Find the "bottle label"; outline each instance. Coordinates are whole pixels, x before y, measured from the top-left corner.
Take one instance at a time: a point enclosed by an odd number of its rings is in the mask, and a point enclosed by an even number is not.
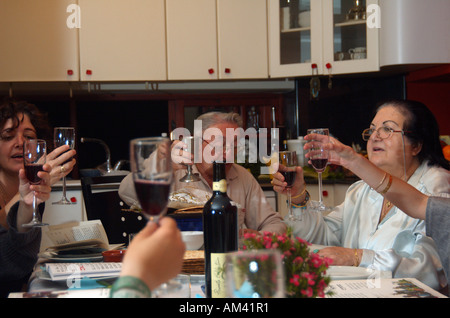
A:
[[[221,179],[223,180],[213,182],[213,191],[219,191],[223,193],[226,193],[227,189],[227,184],[225,179]]]
[[[211,298],[226,298],[225,273],[225,265],[226,253],[210,253],[211,263]]]

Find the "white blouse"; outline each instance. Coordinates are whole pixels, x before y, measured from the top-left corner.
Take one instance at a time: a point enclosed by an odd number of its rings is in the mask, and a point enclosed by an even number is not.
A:
[[[383,196],[379,194],[362,181],[358,181],[349,187],[344,202],[323,218],[322,213],[312,212],[304,209],[302,221],[296,223],[293,228],[294,234],[312,243],[333,246],[363,249],[363,255],[359,266],[372,268],[383,271],[391,271],[394,278],[407,277],[415,277],[434,289],[440,289],[448,283],[434,242],[430,237],[426,236],[425,221],[410,217],[394,206],[379,224],[379,220],[383,202]],[[422,192],[430,195],[450,197],[450,172],[441,168],[429,167],[425,161],[416,170],[408,182]]]

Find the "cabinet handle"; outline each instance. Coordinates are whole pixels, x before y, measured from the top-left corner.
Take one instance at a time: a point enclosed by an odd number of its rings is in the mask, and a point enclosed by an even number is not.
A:
[[[87,71],[86,69],[86,74],[88,75],[92,75],[92,70],[88,69]]]
[[[225,68],[224,72],[227,74],[231,73],[231,69],[229,68]]]
[[[73,70],[69,69],[68,71],[67,69],[67,73],[69,76],[73,75]]]
[[[208,73],[211,74],[215,73],[214,72],[214,70],[215,69],[212,68],[208,69]]]

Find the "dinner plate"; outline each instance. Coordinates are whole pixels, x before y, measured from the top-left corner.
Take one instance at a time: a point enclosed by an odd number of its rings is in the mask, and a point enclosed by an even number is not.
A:
[[[327,275],[331,277],[332,280],[344,280],[359,279],[363,279],[367,278],[372,274],[374,273],[374,270],[362,267],[344,266],[330,266],[327,271]]]

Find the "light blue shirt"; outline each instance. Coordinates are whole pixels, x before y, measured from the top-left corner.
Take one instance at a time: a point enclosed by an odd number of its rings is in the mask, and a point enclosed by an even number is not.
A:
[[[437,250],[435,243],[430,237],[426,236],[425,221],[411,218],[396,207],[392,208],[381,222],[379,220],[383,202],[383,197],[361,180],[349,187],[344,202],[323,218],[321,213],[304,210],[302,220],[294,226],[294,234],[312,243],[333,246],[363,249],[363,255],[359,266],[372,268],[383,271],[391,271],[394,278],[407,277],[414,277],[436,290],[446,286],[447,281]],[[426,163],[422,163],[407,182],[425,194],[437,196],[450,197],[450,172],[442,168],[430,167]]]

